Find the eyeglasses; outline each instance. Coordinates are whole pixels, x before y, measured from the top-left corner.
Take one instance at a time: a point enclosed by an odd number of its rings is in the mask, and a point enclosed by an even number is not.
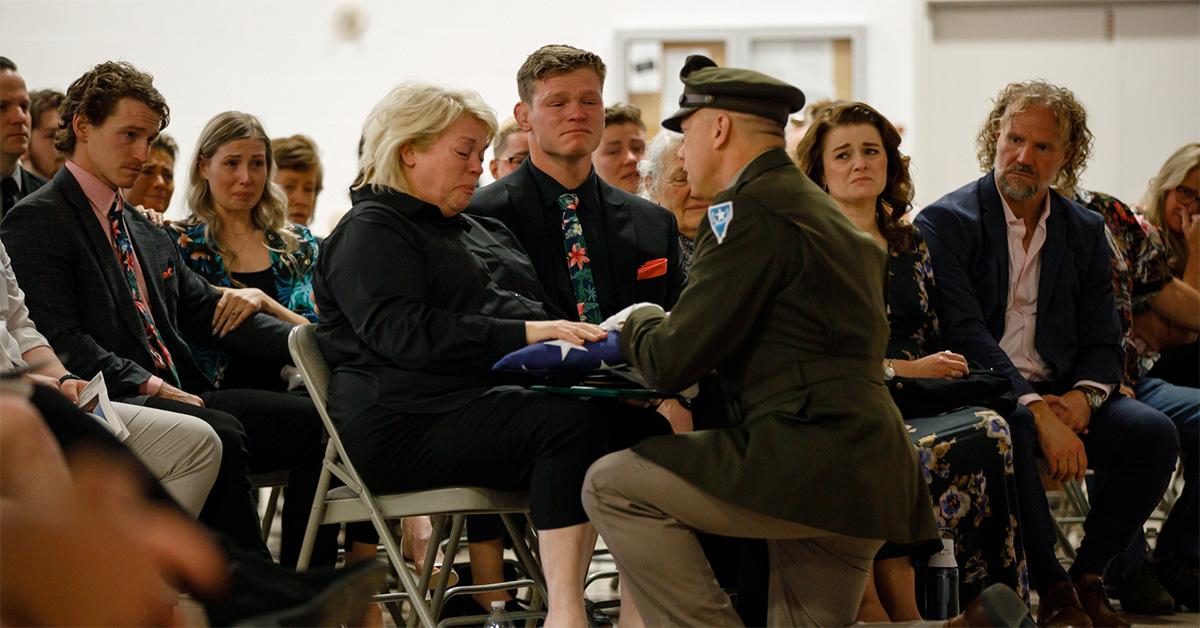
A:
[[[524,162],[528,158],[529,154],[527,153],[519,153],[512,156],[507,157],[503,158],[504,161],[513,166],[517,166]]]
[[[1180,203],[1186,205],[1190,205],[1198,200],[1198,191],[1185,185],[1179,185],[1174,189],[1176,196],[1176,200]]]

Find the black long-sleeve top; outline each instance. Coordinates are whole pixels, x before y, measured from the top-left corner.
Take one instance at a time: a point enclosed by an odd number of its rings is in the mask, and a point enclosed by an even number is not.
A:
[[[524,321],[548,318],[541,303],[542,291],[531,263],[515,239],[498,221],[460,214],[447,219],[437,207],[395,190],[375,191],[365,189],[352,192],[353,207],[324,242],[314,281],[319,320],[316,337],[332,370],[329,406],[335,419],[347,420],[379,405],[405,413],[436,413],[464,406],[497,383],[488,370],[498,358],[525,345]]]

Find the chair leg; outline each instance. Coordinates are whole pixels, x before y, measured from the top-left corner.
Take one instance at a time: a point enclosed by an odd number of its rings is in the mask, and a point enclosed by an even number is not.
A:
[[[283,495],[283,487],[277,485],[271,487],[264,514],[261,523],[261,536],[264,542],[268,541],[271,529],[277,509],[278,500]]]
[[[323,464],[316,489],[314,493],[312,505],[297,563],[297,571],[306,571],[309,566],[318,530],[325,514],[326,506],[326,498],[332,479],[332,472],[327,464]],[[336,459],[337,453],[332,439],[327,446],[325,461]]]
[[[436,581],[433,585],[431,605],[435,616],[440,614],[450,574],[449,566],[444,565],[442,570],[438,573]],[[463,530],[465,519],[465,515],[454,515],[451,519],[450,531],[445,552],[445,555],[450,562],[457,551]]]
[[[531,551],[531,544],[527,543],[524,533],[515,523],[510,514],[500,514],[501,518],[513,542],[514,551],[525,569],[530,579],[534,581],[536,593],[544,600],[549,600],[544,573],[540,569],[540,564]]]
[[[425,598],[412,574],[407,567],[399,544],[391,527],[369,500],[364,500],[368,509],[370,518],[378,533],[388,558],[396,572],[396,576],[402,592],[407,594],[414,615],[410,619],[410,626],[417,619],[424,628],[435,628],[436,623]]]

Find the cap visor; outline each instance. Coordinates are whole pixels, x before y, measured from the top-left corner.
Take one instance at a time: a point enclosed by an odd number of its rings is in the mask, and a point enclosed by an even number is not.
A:
[[[682,121],[698,110],[700,108],[688,107],[682,107],[673,114],[662,122],[662,126],[666,129],[680,133],[683,132],[681,127]]]

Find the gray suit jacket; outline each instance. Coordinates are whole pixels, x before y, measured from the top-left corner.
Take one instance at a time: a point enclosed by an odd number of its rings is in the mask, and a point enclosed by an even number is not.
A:
[[[79,184],[64,166],[47,185],[19,201],[0,223],[0,233],[34,322],[72,372],[87,379],[103,370],[110,396],[117,398],[136,396],[140,385],[156,374],[170,382],[170,374],[157,372],[150,355],[149,344],[121,267]],[[226,350],[284,362],[289,361],[286,338],[291,326],[267,315],[255,314],[222,340],[211,335],[211,320],[220,293],[183,263],[170,237],[129,205],[125,207],[126,223],[147,284],[147,298],[156,324],[175,363],[182,388],[195,394],[213,388],[197,367],[184,336],[197,343],[210,343]]]

